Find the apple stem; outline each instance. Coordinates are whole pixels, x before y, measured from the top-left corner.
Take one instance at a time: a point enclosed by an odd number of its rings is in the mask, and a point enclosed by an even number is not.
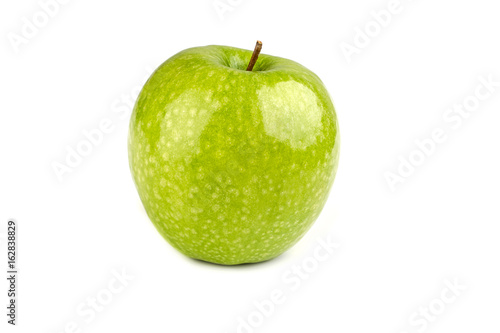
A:
[[[252,71],[255,64],[257,60],[259,55],[262,48],[262,43],[261,41],[257,41],[251,58],[247,68],[246,71]]]

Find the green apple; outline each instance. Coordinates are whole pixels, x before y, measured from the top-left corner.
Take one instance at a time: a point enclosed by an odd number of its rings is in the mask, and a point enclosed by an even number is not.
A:
[[[264,261],[278,256],[295,244],[307,231],[318,217],[326,201],[337,170],[340,140],[337,120],[333,104],[323,83],[314,73],[294,61],[269,55],[258,55],[259,50],[252,51],[230,47],[213,45],[187,49],[174,55],[156,69],[144,86],[137,100],[131,117],[128,144],[130,168],[140,197],[149,217],[161,235],[174,247],[189,257],[214,263],[229,265]]]

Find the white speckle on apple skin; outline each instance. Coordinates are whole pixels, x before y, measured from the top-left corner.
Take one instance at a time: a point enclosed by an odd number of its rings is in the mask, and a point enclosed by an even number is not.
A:
[[[325,203],[336,172],[340,145],[337,120],[329,95],[318,77],[300,65],[286,59],[261,55],[252,73],[241,70],[252,52],[228,47],[209,46],[186,50],[174,56],[159,67],[145,85],[138,99],[131,119],[129,138],[129,158],[132,174],[140,196],[148,215],[160,233],[177,249],[192,258],[227,265],[264,261],[278,256],[298,241],[315,221]],[[221,54],[228,55],[232,68],[223,63]]]

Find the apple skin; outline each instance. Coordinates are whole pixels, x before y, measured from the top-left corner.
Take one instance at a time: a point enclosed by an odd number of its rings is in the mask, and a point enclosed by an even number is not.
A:
[[[298,63],[282,58],[261,54],[252,72],[245,70],[253,51],[230,47],[213,45],[187,49],[171,57],[154,72],[144,86],[136,102],[130,122],[128,145],[130,169],[140,197],[149,217],[161,235],[174,247],[189,257],[218,264],[231,265],[269,260],[281,254],[297,242],[307,231],[318,217],[326,201],[337,170],[340,141],[338,123],[333,104],[325,87],[316,75]]]

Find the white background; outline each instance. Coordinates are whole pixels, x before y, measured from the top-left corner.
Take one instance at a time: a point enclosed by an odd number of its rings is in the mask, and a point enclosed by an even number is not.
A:
[[[500,224],[499,199],[500,86],[495,88],[460,125],[445,120],[446,110],[466,100],[472,103],[481,77],[500,82],[499,5],[491,0],[457,1],[401,0],[399,10],[379,32],[371,12],[388,9],[390,1],[309,1],[220,0],[231,9],[219,14],[212,0],[186,1],[123,1],[71,0],[60,7],[35,33],[15,48],[10,40],[14,34],[21,37],[25,19],[44,23],[39,1],[2,1],[0,7],[0,115],[0,218],[4,234],[9,217],[19,222],[19,291],[18,326],[6,325],[6,280],[0,282],[1,332],[237,332],[242,320],[252,324],[239,332],[498,332],[500,307]],[[340,123],[342,142],[340,166],[330,198],[315,225],[295,247],[277,259],[262,264],[227,267],[201,263],[184,257],[162,239],[144,213],[129,172],[126,142],[130,107],[124,102],[158,64],[185,48],[212,43],[252,49],[257,38],[264,42],[263,53],[294,59],[319,75],[332,95]],[[95,130],[103,119],[110,119],[114,128],[60,182],[52,167],[53,162],[65,163],[68,147],[75,149],[85,138],[83,131]],[[436,128],[444,130],[447,139],[436,147],[393,191],[384,177],[388,171],[397,174],[400,158],[419,157],[415,140],[428,140]],[[368,45],[359,44],[356,54],[346,58],[341,46],[354,45],[358,29],[373,28]],[[132,279],[108,301],[106,288],[123,269]],[[93,296],[110,302],[92,317],[77,314]],[[314,254],[320,243],[330,239],[341,244],[319,264]],[[283,293],[282,304],[268,305],[272,291]],[[290,270],[305,264],[309,274],[300,278]],[[2,270],[6,263],[5,239],[0,239]],[[447,289],[450,282],[467,288],[454,293]],[[422,320],[418,312],[430,307],[430,318]],[[267,304],[266,318],[254,303]]]

